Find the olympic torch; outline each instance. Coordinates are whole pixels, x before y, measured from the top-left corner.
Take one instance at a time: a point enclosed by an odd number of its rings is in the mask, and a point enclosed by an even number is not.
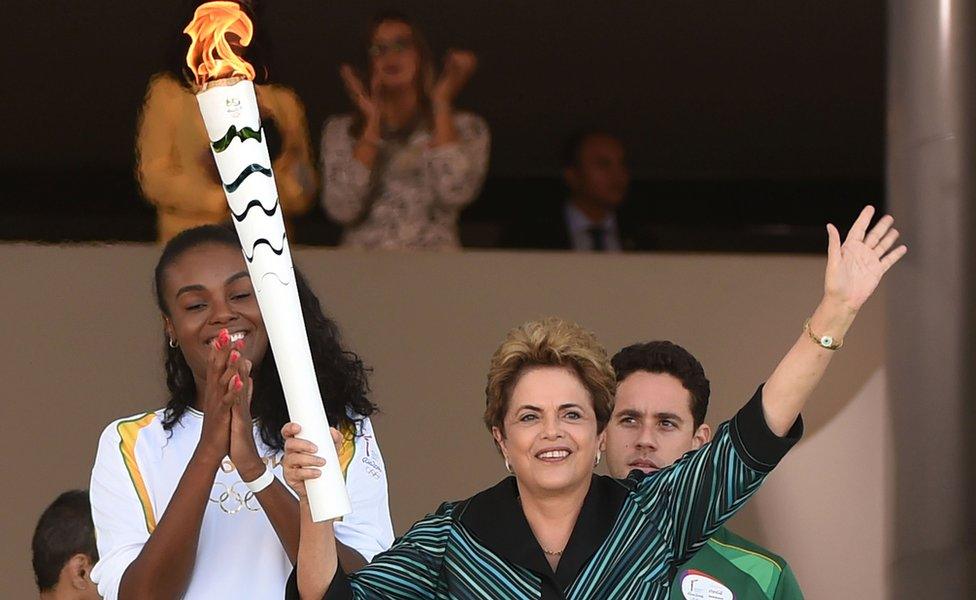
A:
[[[307,483],[307,492],[313,520],[321,521],[348,514],[351,510],[315,374],[295,281],[293,264],[277,194],[276,186],[252,81],[255,74],[253,67],[235,53],[231,43],[238,42],[243,47],[250,45],[254,25],[236,2],[214,1],[200,5],[184,32],[192,38],[186,62],[195,75],[198,92],[196,96],[211,143],[212,150],[275,358],[291,420],[301,425],[301,437],[314,443],[326,464],[320,477]]]

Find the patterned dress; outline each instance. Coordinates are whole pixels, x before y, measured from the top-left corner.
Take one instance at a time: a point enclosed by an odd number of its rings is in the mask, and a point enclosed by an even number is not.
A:
[[[624,481],[594,475],[572,534],[554,573],[550,567],[520,507],[515,479],[511,477],[467,500],[442,505],[438,511],[418,522],[386,552],[377,555],[369,565],[349,576],[338,570],[324,598],[387,599],[464,599],[667,600],[676,571],[752,496],[772,469],[802,435],[802,419],[782,439],[770,431],[764,420],[760,389],[732,420],[720,425],[714,441],[686,455],[670,467],[648,475],[636,470]],[[286,589],[286,598],[298,598],[295,572]]]
[[[457,226],[458,213],[478,195],[487,171],[490,141],[489,129],[483,119],[473,114],[460,112],[454,114],[454,123],[459,139],[454,143],[431,148],[431,133],[428,127],[421,126],[402,136],[384,135],[375,164],[371,170],[354,158],[353,151],[358,139],[349,131],[354,121],[353,115],[338,115],[326,121],[322,139],[322,201],[327,214],[344,227],[342,246],[364,249],[451,249],[460,247]]]

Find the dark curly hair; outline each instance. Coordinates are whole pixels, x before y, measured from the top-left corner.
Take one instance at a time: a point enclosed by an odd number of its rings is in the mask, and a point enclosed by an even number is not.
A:
[[[295,279],[316,375],[326,413],[331,424],[339,428],[352,426],[357,418],[370,416],[378,410],[367,397],[369,390],[367,376],[369,370],[356,354],[342,347],[337,324],[324,314],[319,301],[300,272],[295,268]],[[254,374],[254,389],[251,407],[252,416],[258,421],[262,440],[272,449],[281,450],[284,443],[280,430],[289,420],[282,387],[271,346]],[[170,316],[162,291],[165,270],[183,254],[199,246],[210,244],[226,245],[239,249],[237,234],[227,226],[207,225],[183,231],[166,244],[155,268],[154,287],[158,306],[165,316]],[[170,431],[196,399],[196,387],[192,372],[180,348],[171,348],[164,333],[166,383],[170,394],[163,422],[164,429]]]
[[[616,373],[617,383],[621,382],[633,373],[639,371],[668,374],[678,379],[691,396],[691,411],[695,430],[704,422],[707,412],[710,394],[710,384],[706,376],[702,365],[692,354],[682,347],[669,341],[652,341],[634,344],[621,349],[610,361]]]

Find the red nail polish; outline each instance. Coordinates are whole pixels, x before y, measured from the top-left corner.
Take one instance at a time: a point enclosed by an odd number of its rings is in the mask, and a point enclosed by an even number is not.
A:
[[[239,375],[235,374],[232,380],[232,384],[235,391],[240,391],[243,387],[243,383]]]
[[[243,339],[239,339],[234,342],[234,347],[239,350],[243,349],[245,345],[245,340]]]
[[[237,361],[240,357],[240,353],[236,350],[232,350],[230,354],[229,359],[230,363],[233,364],[237,362]]]
[[[225,328],[220,331],[218,338],[222,347],[229,343],[230,337],[229,331]]]

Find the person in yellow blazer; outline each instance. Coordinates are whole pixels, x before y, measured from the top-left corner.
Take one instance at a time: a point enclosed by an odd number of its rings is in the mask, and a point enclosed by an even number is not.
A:
[[[178,41],[183,53],[175,52],[171,69],[155,74],[150,80],[138,124],[136,174],[143,196],[157,208],[158,240],[165,242],[183,230],[205,224],[215,224],[229,219],[229,211],[209,145],[209,141],[194,94],[189,85],[190,77],[185,67],[176,62],[185,56],[188,41],[184,36]],[[272,158],[279,199],[286,221],[307,211],[312,203],[317,185],[304,108],[296,93],[287,87],[267,83],[268,73],[261,33],[253,2],[240,2],[255,24],[255,34],[251,44],[245,50],[245,57],[256,69],[255,89],[263,126]],[[188,12],[186,23],[198,3],[194,2]]]

